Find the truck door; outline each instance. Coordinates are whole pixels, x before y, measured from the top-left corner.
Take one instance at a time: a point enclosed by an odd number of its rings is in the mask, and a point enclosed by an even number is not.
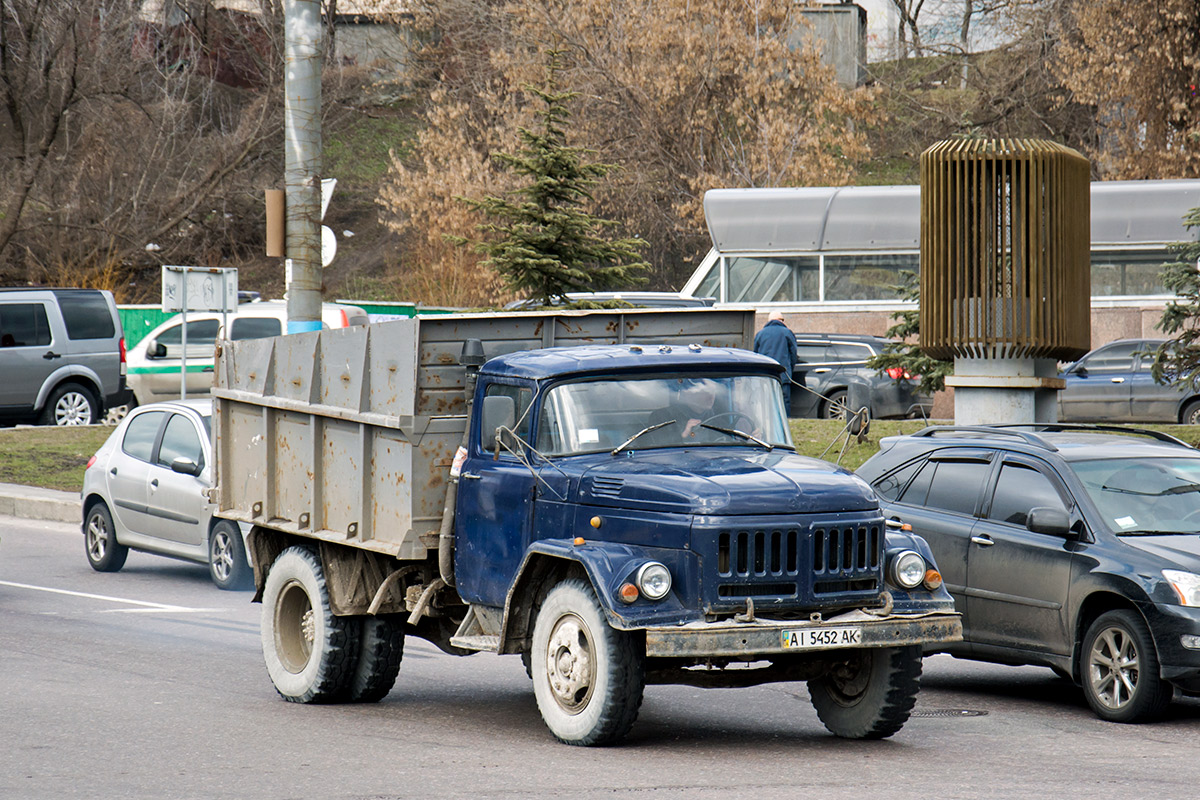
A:
[[[457,589],[461,597],[468,602],[497,607],[503,607],[508,590],[530,544],[533,521],[535,478],[532,471],[511,449],[521,453],[521,447],[510,442],[511,450],[501,446],[498,459],[494,451],[485,451],[481,443],[479,425],[475,425],[468,449],[468,456],[459,476],[455,531],[455,569]],[[484,387],[484,396],[505,396],[513,398],[516,420],[515,431],[521,439],[527,441],[530,427],[528,409],[533,396],[532,387],[501,383],[491,383]],[[473,417],[479,419],[480,407],[476,404]]]

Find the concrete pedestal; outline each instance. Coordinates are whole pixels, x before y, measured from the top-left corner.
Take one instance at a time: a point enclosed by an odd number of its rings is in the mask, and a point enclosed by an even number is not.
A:
[[[955,375],[947,377],[946,385],[954,388],[955,425],[975,425],[995,423],[1052,423],[1057,421],[1057,391],[1065,386],[1065,381],[1057,377],[1057,363],[1054,359],[968,358],[955,358]]]

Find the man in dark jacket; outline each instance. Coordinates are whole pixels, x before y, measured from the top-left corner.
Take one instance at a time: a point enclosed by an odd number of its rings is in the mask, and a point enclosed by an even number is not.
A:
[[[785,369],[781,379],[785,409],[790,414],[790,391],[797,354],[796,336],[784,325],[782,312],[776,310],[769,313],[767,324],[755,335],[754,348],[756,353],[766,355],[778,361]]]

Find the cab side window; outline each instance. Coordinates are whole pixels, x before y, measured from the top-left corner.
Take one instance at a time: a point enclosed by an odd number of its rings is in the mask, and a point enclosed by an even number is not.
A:
[[[122,449],[126,454],[143,461],[150,462],[154,443],[165,412],[156,411],[139,414],[130,421],[122,441]]]
[[[1004,463],[1001,469],[988,515],[988,519],[1022,526],[1026,524],[1029,510],[1038,507],[1051,507],[1067,511],[1062,497],[1048,477],[1030,466],[1013,463]]]
[[[530,416],[527,412],[532,401],[533,394],[531,388],[506,384],[492,383],[485,388],[485,396],[503,396],[510,397],[514,402],[516,416],[515,429],[516,434],[523,440],[528,442],[531,423]]]
[[[193,347],[207,346],[215,348],[215,343],[219,327],[219,320],[212,319],[187,323],[187,335],[189,351]],[[176,348],[180,347],[182,343],[182,324],[171,327],[163,331],[157,338],[157,342],[166,346]]]
[[[202,446],[194,425],[183,415],[173,414],[167,423],[160,446],[156,463],[167,468],[178,458],[187,458],[201,467],[204,463]]]

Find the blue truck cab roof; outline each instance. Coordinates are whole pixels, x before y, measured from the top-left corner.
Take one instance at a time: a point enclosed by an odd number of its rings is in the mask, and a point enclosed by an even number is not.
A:
[[[521,378],[537,381],[556,378],[622,374],[683,372],[694,371],[767,373],[777,377],[784,368],[773,359],[743,349],[697,345],[624,344],[620,345],[587,345],[549,348],[516,352],[494,357],[484,364],[480,374]]]

